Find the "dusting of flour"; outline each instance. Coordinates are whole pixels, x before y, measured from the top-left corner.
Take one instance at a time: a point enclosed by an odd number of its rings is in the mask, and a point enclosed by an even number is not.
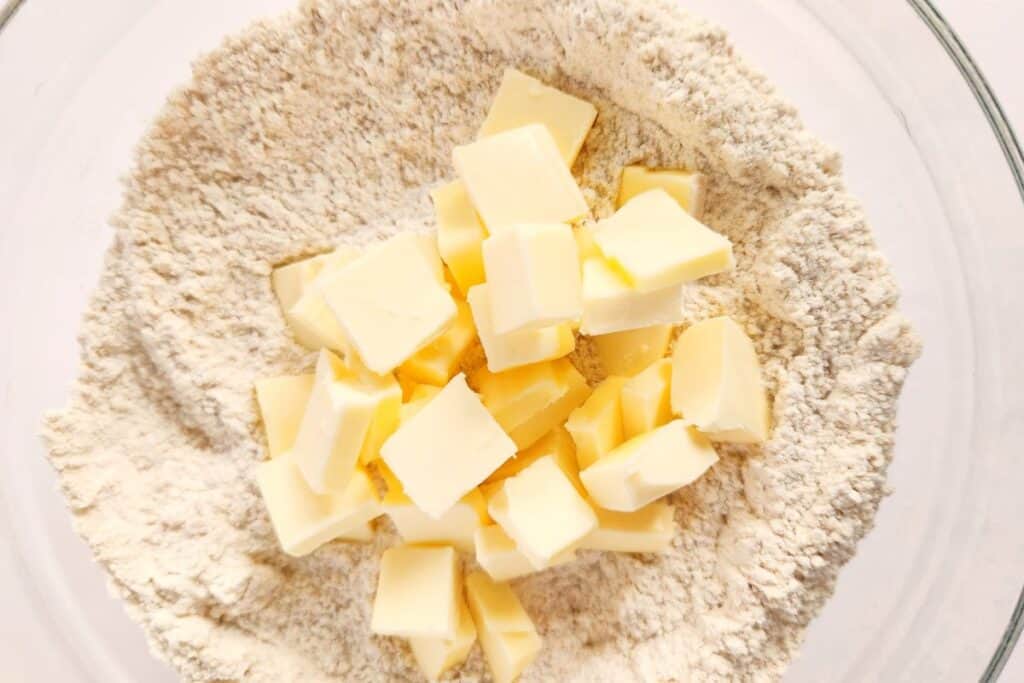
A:
[[[723,458],[707,476],[673,496],[680,530],[668,554],[643,556],[582,553],[580,562],[519,580],[516,587],[546,641],[525,679],[537,681],[650,681],[773,680],[779,677],[857,542],[868,531],[885,487],[898,392],[919,345],[897,308],[897,290],[857,203],[844,191],[838,156],[806,133],[794,110],[731,47],[723,32],[667,2],[498,0],[465,2],[354,0],[308,3],[280,21],[256,24],[195,64],[193,82],[173,94],[138,149],[102,280],[84,320],[81,372],[68,408],[46,418],[46,439],[76,524],[153,646],[188,681],[393,681],[418,679],[402,642],[370,635],[368,624],[379,554],[395,537],[383,519],[377,540],[367,545],[333,544],[301,560],[280,553],[252,478],[264,450],[252,389],[255,378],[307,370],[313,359],[292,341],[268,285],[271,266],[344,243],[366,244],[403,230],[432,229],[428,190],[451,177],[450,148],[472,139],[506,64],[596,103],[600,116],[574,169],[597,217],[609,214],[620,167],[629,163],[698,169],[709,177],[705,222],[735,242],[738,269],[688,289],[687,322],[729,312],[756,341],[774,403],[775,432],[763,448],[720,447]],[[486,678],[478,649],[455,677],[467,681]],[[600,373],[584,342],[574,359],[593,381]]]

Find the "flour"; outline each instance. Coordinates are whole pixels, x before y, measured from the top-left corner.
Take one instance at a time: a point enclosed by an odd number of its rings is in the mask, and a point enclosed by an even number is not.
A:
[[[458,2],[358,0],[347,3],[309,2],[283,20],[255,25],[195,64],[193,82],[173,95],[142,142],[115,222],[116,238],[82,330],[82,369],[69,407],[46,420],[46,438],[76,525],[157,652],[191,681],[369,681],[418,679],[404,644],[368,633],[378,554],[395,539],[387,521],[371,545],[336,543],[298,561],[280,553],[252,478],[265,449],[252,391],[254,379],[309,369],[312,357],[292,342],[269,287],[271,266],[344,243],[366,244],[403,230],[429,230],[434,223],[427,190],[452,176],[450,148],[473,138],[505,65],[513,65],[596,104],[600,114],[574,170],[597,217],[610,213],[620,167],[629,163],[698,169],[709,178],[704,221],[734,241],[738,271],[690,286],[686,299],[687,322],[727,312],[755,339],[774,401],[774,435],[763,448],[724,446],[714,471],[672,497],[680,530],[669,553],[656,556],[580,553],[580,562],[519,580],[516,587],[546,642],[527,679],[540,681],[772,680],[778,678],[872,519],[885,490],[897,395],[919,345],[897,310],[897,290],[856,203],[843,188],[838,156],[807,134],[794,111],[730,47],[723,32],[664,2],[498,0]],[[593,381],[601,374],[585,340],[573,358]],[[469,682],[485,675],[478,649],[456,676]]]

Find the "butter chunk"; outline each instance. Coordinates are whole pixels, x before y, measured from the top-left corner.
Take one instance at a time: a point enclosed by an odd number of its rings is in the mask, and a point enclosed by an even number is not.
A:
[[[668,323],[635,329],[594,336],[592,340],[596,348],[598,357],[605,371],[611,375],[631,376],[638,373],[657,360],[665,357],[669,347],[673,326]]]
[[[461,577],[456,551],[450,547],[424,547],[405,545],[387,549],[381,556],[377,590],[372,610],[371,631],[376,634],[414,638],[432,638],[452,641],[457,637],[459,620],[458,597],[461,587]]]
[[[703,209],[704,189],[704,179],[701,173],[669,169],[650,169],[640,166],[628,166],[623,168],[617,200],[617,207],[620,207],[636,196],[655,189],[662,189],[677,202],[683,210],[696,217],[700,217]]]
[[[664,358],[653,363],[646,369],[624,383],[621,390],[622,417],[624,436],[628,439],[654,429],[672,420],[672,412],[670,393],[672,370],[672,359]]]
[[[759,443],[767,439],[769,428],[769,405],[764,386],[759,362],[753,343],[740,326],[731,319],[723,316],[703,321],[688,328],[677,339],[673,353],[673,368],[671,401],[673,410],[714,440],[741,443]]]
[[[277,377],[258,380],[255,385],[257,400],[267,438],[270,457],[273,458],[292,448],[314,383],[314,375],[310,374]]]
[[[516,446],[466,383],[464,376],[460,374],[394,433],[381,448],[381,457],[400,482],[409,498],[422,510],[435,519],[439,518],[516,452]]]
[[[441,391],[441,387],[425,384],[418,384],[410,390],[409,396],[408,400],[401,405],[399,416],[399,423],[405,423],[410,419],[424,407],[424,405]]]
[[[410,649],[419,668],[429,680],[435,681],[447,670],[461,663],[467,658],[476,640],[476,629],[460,585],[456,596],[458,615],[456,634],[452,640],[426,637],[414,637],[409,639]]]
[[[297,302],[312,282],[323,272],[333,270],[349,262],[358,252],[353,247],[341,246],[332,252],[321,254],[292,263],[274,268],[271,274],[271,284],[281,309],[286,312]]]
[[[480,138],[531,124],[543,124],[551,134],[566,165],[571,167],[576,158],[597,115],[597,110],[592,104],[547,85],[536,79],[512,68],[507,68],[504,73],[502,81],[491,107],[479,131]]]
[[[576,454],[575,444],[571,436],[564,426],[559,425],[554,428],[530,446],[522,450],[506,462],[487,479],[487,483],[496,482],[514,475],[521,471],[542,457],[551,456],[581,494],[586,494],[579,477],[579,470]]]
[[[640,194],[629,201],[612,216],[598,223],[594,232],[594,238],[606,258],[622,271],[630,284],[640,291],[648,292],[734,269],[734,263],[731,243],[726,237],[709,229],[685,211],[663,190],[657,189]]]
[[[441,258],[449,270],[463,296],[467,293],[470,288],[485,281],[482,253],[482,242],[487,237],[487,232],[475,210],[463,183],[459,181],[452,181],[430,192],[436,212],[438,249]]]
[[[341,246],[334,251],[276,269],[271,276],[286,321],[299,344],[312,350],[327,348],[347,354],[348,345],[342,332],[322,297],[321,290],[324,281],[339,269],[357,258],[360,252],[353,247]]]
[[[581,470],[585,469],[623,442],[623,429],[621,395],[621,390],[627,378],[612,376],[603,381],[593,392],[585,402],[571,413],[565,425],[575,443],[577,461]]]
[[[584,401],[590,393],[586,380],[566,358],[550,362],[534,364],[496,373],[484,368],[478,369],[473,375],[473,382],[480,392],[483,403],[520,450],[527,448],[555,427],[563,423],[572,411]]]
[[[308,554],[325,543],[338,538],[363,539],[361,534],[366,531],[365,525],[381,513],[376,490],[366,472],[359,467],[354,471],[346,488],[340,493],[319,495],[310,489],[288,452],[278,457],[260,464],[257,469],[256,479],[277,537],[285,553],[297,557]]]
[[[512,683],[535,659],[541,648],[542,642],[531,619],[508,584],[495,582],[485,572],[477,571],[466,577],[466,596],[485,658],[495,683]]]
[[[597,519],[591,507],[550,455],[539,459],[515,475],[503,481],[501,487],[488,502],[488,511],[538,570],[549,566],[559,553],[569,550],[596,527]]]
[[[472,313],[467,302],[456,300],[456,317],[450,326],[439,337],[417,352],[399,367],[398,373],[419,383],[443,387],[456,373],[463,356],[477,338],[476,328],[473,321]]]
[[[580,549],[636,553],[649,553],[665,551],[670,545],[676,530],[673,507],[662,501],[657,501],[634,512],[619,512],[595,508],[599,526],[580,543]]]
[[[322,290],[324,298],[361,361],[371,370],[379,374],[389,373],[440,335],[457,316],[456,306],[443,281],[443,270],[435,249],[426,247],[421,235],[403,233],[367,250],[361,257],[341,269],[325,282]]]
[[[500,133],[454,149],[453,154],[454,165],[478,213],[491,234],[515,224],[526,223],[568,223],[583,217],[589,210],[581,192],[560,154],[557,145],[545,126],[533,124]]]
[[[418,508],[405,494],[401,484],[392,473],[381,473],[387,485],[387,491],[382,501],[382,508],[392,521],[403,540],[407,543],[451,545],[466,552],[472,552],[474,548],[474,532],[490,522],[483,494],[474,488],[442,515],[435,519]]]
[[[678,284],[649,291],[640,291],[632,286],[626,279],[603,258],[590,258],[583,262],[582,277],[583,312],[580,331],[588,335],[599,335],[679,322],[682,318],[682,286]]]
[[[495,334],[505,334],[522,330],[537,329],[578,320],[582,313],[581,288],[578,254],[572,228],[564,224],[519,224],[511,226],[489,237],[483,244],[483,258],[491,304],[491,319]]]
[[[479,527],[474,536],[476,560],[494,581],[507,581],[539,571],[498,524]],[[575,560],[575,551],[572,549],[559,554],[550,562],[549,566],[559,566]]]
[[[717,453],[707,439],[680,419],[676,419],[652,431],[633,438],[621,445],[606,456],[581,472],[581,479],[592,499],[599,506],[612,511],[632,512],[694,481],[718,460]]]
[[[572,352],[575,347],[575,338],[571,325],[561,324],[534,330],[526,330],[499,335],[494,328],[491,315],[492,307],[489,284],[473,286],[468,295],[468,301],[482,346],[487,360],[487,367],[493,372],[499,372],[513,368],[563,357]]]

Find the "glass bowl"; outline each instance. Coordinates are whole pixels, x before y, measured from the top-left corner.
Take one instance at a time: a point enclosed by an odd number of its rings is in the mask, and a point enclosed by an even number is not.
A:
[[[728,0],[687,0],[688,8],[727,27],[735,44],[799,106],[810,129],[844,153],[846,182],[863,203],[903,290],[903,309],[923,337],[926,351],[911,373],[900,404],[900,426],[890,480],[894,494],[883,503],[874,528],[841,574],[834,597],[811,626],[787,681],[937,681],[994,680],[1006,664],[1021,627],[1024,537],[1018,526],[1024,466],[1018,447],[1024,437],[1024,229],[1024,168],[1019,147],[993,94],[957,37],[926,0]],[[36,435],[42,411],[62,404],[78,365],[75,334],[111,235],[105,220],[119,202],[118,178],[130,166],[132,146],[171,88],[188,78],[189,60],[250,20],[288,8],[291,0],[100,0],[88,3],[30,0],[15,11],[13,1],[0,14],[0,158],[0,534],[0,578],[5,591],[2,648],[5,680],[172,681],[175,674],[148,654],[144,636],[104,588],[104,576],[73,531]]]

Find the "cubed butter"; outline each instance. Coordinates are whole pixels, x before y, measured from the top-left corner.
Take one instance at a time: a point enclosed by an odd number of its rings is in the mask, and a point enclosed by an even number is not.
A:
[[[479,131],[480,138],[531,124],[543,124],[551,134],[566,165],[571,167],[597,115],[596,108],[590,103],[561,91],[515,69],[509,67],[504,73],[502,81],[491,107]]]
[[[576,242],[571,227],[562,223],[512,225],[486,239],[483,244],[483,256],[491,307],[491,320],[495,333],[502,335],[523,330],[534,330],[558,324],[577,321],[582,314],[581,283]]]
[[[418,508],[405,494],[400,482],[391,472],[381,471],[387,486],[387,491],[382,501],[383,512],[389,516],[405,543],[451,545],[468,553],[474,550],[474,532],[490,522],[483,494],[477,488],[470,491],[440,517],[435,519]]]
[[[464,297],[470,288],[485,281],[481,247],[487,233],[461,181],[452,181],[434,190],[431,195],[434,204],[437,224],[437,241],[440,255]]]
[[[508,584],[495,582],[485,572],[477,571],[466,577],[466,595],[469,608],[473,618],[484,655],[495,683],[512,683],[536,657],[540,650],[542,642],[531,619]]]
[[[507,581],[539,571],[532,562],[519,549],[516,544],[499,525],[493,524],[478,528],[474,535],[476,560],[494,581]],[[575,549],[570,549],[554,557],[549,566],[559,566],[575,560]]]
[[[654,362],[646,369],[624,383],[621,390],[621,398],[624,438],[629,439],[659,427],[672,419],[670,392],[672,372],[672,359],[664,358]]]
[[[661,552],[669,547],[676,530],[673,507],[663,501],[657,501],[634,512],[619,512],[595,508],[599,526],[583,540],[579,547],[585,549],[618,552],[641,553]]]
[[[682,318],[682,286],[678,284],[650,291],[642,292],[635,288],[603,258],[591,258],[584,261],[582,267],[582,284],[583,312],[580,331],[588,335],[600,335],[679,322]]]
[[[703,209],[704,187],[704,179],[701,173],[669,169],[650,169],[640,166],[628,166],[623,168],[617,200],[617,207],[620,207],[639,194],[656,189],[662,189],[677,202],[683,210],[698,218],[700,217]]]
[[[414,658],[421,671],[430,681],[436,681],[447,670],[462,663],[466,659],[476,640],[476,629],[460,586],[456,596],[458,611],[458,620],[455,638],[450,640],[426,637],[409,638],[410,647]]]
[[[456,550],[450,547],[426,547],[405,545],[387,549],[381,556],[377,590],[372,610],[371,631],[376,634],[412,638],[432,638],[452,641],[457,637],[459,620],[458,598],[461,588],[461,576]]]
[[[548,567],[559,554],[569,550],[596,527],[597,519],[591,507],[576,489],[551,455],[539,459],[515,475],[503,481],[501,487],[488,502],[488,511],[537,569]]]
[[[312,350],[327,348],[343,353],[348,353],[347,341],[323,299],[320,291],[324,281],[339,269],[357,258],[360,253],[354,247],[342,246],[332,252],[276,269],[271,276],[285,318],[297,341],[303,346]]]
[[[421,383],[443,387],[457,371],[463,356],[477,338],[476,330],[469,305],[464,301],[456,300],[457,315],[451,325],[439,337],[417,352],[400,366],[398,373]]]
[[[623,429],[621,395],[621,390],[627,378],[611,376],[598,385],[588,399],[570,414],[565,426],[573,438],[576,448],[576,456],[580,471],[587,468],[623,442]]]
[[[488,284],[474,286],[469,292],[468,301],[487,362],[487,367],[493,372],[499,372],[513,368],[563,357],[571,353],[575,346],[575,336],[570,325],[560,324],[540,329],[498,334],[494,329],[491,314],[491,298]]]
[[[487,479],[487,483],[496,482],[514,475],[521,471],[542,457],[551,456],[572,482],[577,491],[585,495],[585,491],[579,478],[579,471],[574,442],[571,436],[564,426],[558,425],[534,443],[507,461]]]
[[[590,390],[585,379],[566,358],[551,362],[534,364],[496,373],[482,367],[473,374],[473,383],[479,390],[483,403],[520,450],[527,448],[555,427],[564,422],[571,412],[589,396]]]
[[[580,190],[560,154],[557,145],[545,125],[533,124],[499,133],[453,149],[454,165],[479,215],[491,234],[515,224],[526,223],[568,223],[585,216],[589,210]]]
[[[393,373],[379,375],[364,369],[357,374],[360,385],[376,404],[375,411],[360,451],[359,462],[365,465],[379,458],[380,449],[385,440],[396,430],[400,423],[402,400],[402,390]]]
[[[258,380],[255,384],[257,400],[268,443],[270,458],[275,457],[292,448],[314,383],[314,374],[275,377]]]
[[[340,246],[333,252],[321,254],[292,263],[274,268],[271,275],[271,284],[282,311],[287,311],[299,300],[306,288],[325,270],[331,270],[350,261],[353,255],[357,253],[353,248],[346,246]]]
[[[276,535],[284,552],[295,557],[306,555],[325,543],[335,539],[347,537],[360,539],[367,523],[381,512],[375,487],[366,472],[359,467],[354,471],[346,488],[341,493],[317,494],[310,488],[288,452],[258,465],[256,478]]]
[[[581,472],[581,478],[592,500],[599,506],[612,511],[632,512],[694,481],[718,460],[717,453],[707,439],[680,419],[676,419],[658,428],[627,441],[600,460]]]
[[[734,266],[732,245],[726,237],[709,229],[685,211],[663,190],[655,189],[632,198],[611,217],[599,222],[595,229],[594,238],[606,258],[625,275],[629,283],[639,291],[649,292],[714,274],[732,270]]]
[[[741,443],[759,443],[767,439],[770,419],[768,402],[762,378],[760,365],[753,343],[741,327],[730,318],[723,316],[696,323],[685,330],[677,339],[673,353],[673,367],[671,401],[673,410],[714,440]]]
[[[424,407],[428,401],[441,391],[441,387],[425,384],[419,384],[410,390],[409,397],[407,401],[401,405],[399,416],[399,423],[405,423],[410,419]]]
[[[460,374],[394,433],[384,444],[381,450],[382,459],[401,483],[406,494],[422,510],[435,519],[439,518],[516,452],[516,446],[466,383],[464,376]]]
[[[379,374],[391,372],[447,329],[457,315],[456,306],[443,281],[443,270],[435,248],[426,246],[421,235],[403,233],[367,250],[362,256],[339,270],[323,284],[322,294],[349,342],[365,366]]]
[[[669,347],[673,326],[669,324],[664,324],[594,336],[592,339],[603,368],[609,375],[633,376],[641,371],[657,360],[665,357]]]

